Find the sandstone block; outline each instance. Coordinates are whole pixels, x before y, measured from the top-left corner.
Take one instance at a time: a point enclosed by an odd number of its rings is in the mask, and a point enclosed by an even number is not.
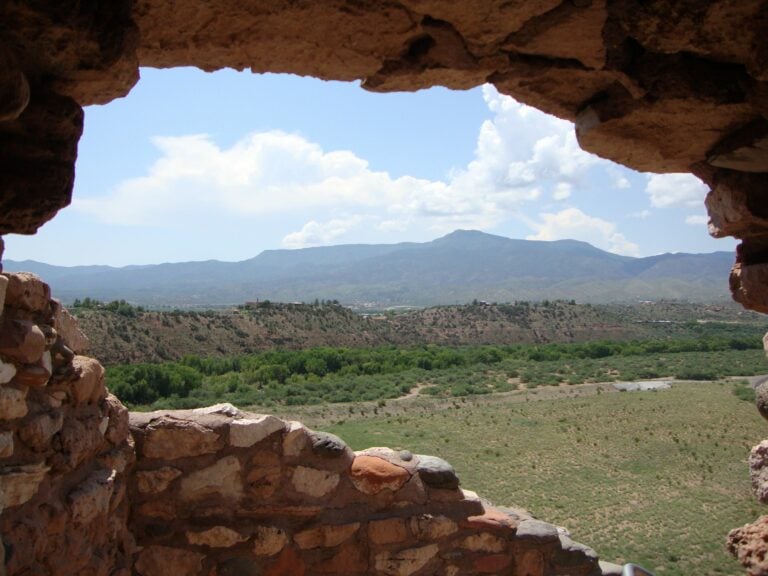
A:
[[[8,279],[8,285],[6,290],[5,305],[34,312],[44,312],[48,309],[50,297],[50,287],[34,274],[23,272],[4,274]]]
[[[268,415],[263,415],[256,418],[246,418],[238,420],[233,420],[230,424],[230,431],[229,442],[232,447],[250,447],[284,428],[284,422],[278,418]]]
[[[417,471],[423,482],[429,487],[443,489],[456,489],[459,485],[459,481],[454,469],[449,463],[442,459],[434,456],[418,455]]]
[[[749,460],[750,475],[753,491],[760,502],[764,503],[768,502],[768,440],[764,440],[757,445],[753,447],[750,453]]]
[[[290,547],[285,547],[273,564],[268,567],[264,573],[264,576],[304,576],[306,572],[306,567],[304,561],[298,553]]]
[[[73,522],[77,525],[89,524],[99,516],[107,514],[109,510],[109,506],[115,487],[116,471],[103,469],[95,472],[88,476],[85,481],[69,494],[68,499],[71,511]]]
[[[100,450],[105,447],[103,438],[99,430],[100,420],[96,415],[80,418],[69,417],[65,419],[60,435],[62,453],[67,456],[68,466],[71,470],[95,457]]]
[[[17,364],[34,364],[41,359],[45,350],[46,342],[44,334],[38,326],[30,321],[5,319],[0,330],[0,355]]]
[[[437,540],[452,535],[458,531],[458,525],[452,520],[444,516],[438,516],[425,515],[421,516],[410,518],[410,528],[412,533],[418,538],[424,540]]]
[[[349,450],[346,444],[338,437],[332,434],[323,432],[316,432],[314,431],[310,433],[310,440],[313,453],[326,458],[336,458],[341,456]]]
[[[234,456],[228,456],[219,460],[211,466],[191,473],[187,477],[182,478],[179,495],[184,500],[198,500],[205,497],[218,496],[230,500],[237,500],[242,496],[243,490],[241,475],[241,466],[239,460]]]
[[[31,387],[41,387],[46,385],[50,379],[53,371],[51,359],[51,355],[49,351],[45,351],[39,360],[32,364],[24,364],[17,367],[17,372],[14,380],[16,383]]]
[[[551,524],[537,520],[523,520],[518,526],[516,534],[518,540],[528,541],[542,544],[544,543],[557,541],[559,537],[558,529]]]
[[[618,564],[601,560],[598,564],[600,571],[600,576],[622,576],[623,572],[623,566]]]
[[[512,562],[512,556],[507,554],[494,554],[496,555],[483,556],[475,559],[473,563],[474,570],[478,573],[483,574],[498,574],[509,567]]]
[[[283,445],[283,452],[286,457],[295,457],[299,456],[309,443],[309,430],[301,423],[294,421],[289,421],[287,427],[287,432],[284,438]]]
[[[243,412],[230,403],[221,403],[210,406],[193,409],[192,413],[196,415],[209,415],[214,414],[226,416],[231,418],[242,417]]]
[[[8,467],[4,467],[0,472],[0,511],[13,506],[17,506],[23,504],[31,499],[37,492],[40,484],[50,468],[41,463],[31,465]]]
[[[19,430],[19,436],[23,443],[31,449],[35,451],[41,452],[49,450],[52,437],[62,429],[64,422],[63,414],[60,410],[56,410],[49,413],[40,414],[24,424]]]
[[[145,494],[155,494],[166,490],[173,480],[182,475],[181,471],[172,467],[167,466],[155,470],[135,472],[135,476],[139,492]]]
[[[9,363],[5,363],[0,360],[0,385],[5,384],[11,381],[15,375],[17,370],[14,364]]]
[[[10,420],[23,417],[28,413],[28,407],[26,402],[26,398],[28,390],[26,387],[21,388],[7,387],[0,387],[0,418]]]
[[[312,567],[317,573],[324,574],[368,574],[368,557],[366,549],[358,543],[354,542],[348,542],[343,545],[329,558]]]
[[[559,538],[560,540],[560,549],[555,551],[551,558],[551,562],[561,571],[571,571],[576,572],[579,568],[584,567],[584,572],[589,573],[598,568],[598,558],[596,552],[587,546],[573,541],[570,537],[561,534]]]
[[[484,530],[499,531],[509,531],[517,526],[517,521],[512,518],[503,512],[494,508],[487,507],[482,515],[472,516],[461,524],[467,527]]]
[[[517,569],[520,574],[524,574],[532,576],[544,576],[546,563],[543,553],[540,550],[534,549],[524,551],[518,558]]]
[[[71,385],[71,394],[74,401],[77,406],[97,403],[106,397],[106,391],[104,377],[105,371],[102,365],[95,359],[83,356],[75,356],[72,361],[73,368],[78,377]]]
[[[247,491],[249,495],[258,498],[268,498],[272,496],[281,485],[283,468],[279,456],[273,452],[263,451],[253,455],[250,462],[250,468],[246,476]]]
[[[368,526],[368,536],[372,543],[379,545],[383,545],[397,543],[406,541],[408,537],[408,532],[405,519],[401,518],[390,518],[387,519],[371,521]]]
[[[64,345],[77,355],[81,355],[87,352],[90,344],[87,338],[79,328],[77,321],[67,310],[58,304],[54,318],[54,326]]]
[[[245,541],[248,540],[248,536],[242,534],[230,528],[223,526],[216,526],[207,530],[199,532],[194,532],[188,531],[186,534],[187,540],[190,544],[206,546],[213,548],[228,548]]]
[[[768,381],[761,383],[755,390],[756,393],[755,400],[758,411],[762,417],[768,419]],[[768,334],[763,338],[764,348],[768,343]]]
[[[361,524],[357,523],[334,525],[324,525],[318,526],[299,532],[294,535],[294,541],[300,549],[311,549],[323,547],[334,547],[339,545],[353,536],[358,530]]]
[[[175,419],[168,417],[161,417],[147,425],[143,448],[143,455],[148,458],[166,459],[170,460],[192,456],[197,456],[215,452],[223,446],[220,436],[212,430],[192,421]]]
[[[375,567],[377,571],[388,576],[409,576],[415,573],[425,566],[430,560],[436,556],[439,549],[436,544],[431,544],[426,546],[396,551],[381,552],[375,556]]]
[[[118,445],[125,441],[129,436],[129,412],[125,406],[112,394],[108,394],[106,400],[107,409],[106,411],[109,417],[109,424],[105,435],[106,439],[114,445]]]
[[[280,528],[272,526],[258,526],[254,534],[254,538],[253,553],[259,556],[273,556],[279,553],[285,547],[288,542],[288,537],[285,531]]]
[[[474,552],[481,552],[498,553],[504,551],[506,547],[506,541],[490,533],[480,533],[467,536],[461,543],[461,548]]]
[[[300,466],[294,470],[292,477],[292,485],[296,491],[314,498],[320,498],[330,493],[338,484],[340,479],[339,475],[331,471],[321,470]]]
[[[376,456],[359,455],[354,459],[350,472],[350,477],[354,485],[359,491],[370,495],[377,494],[384,490],[397,491],[411,478],[407,470]]]
[[[187,550],[162,546],[149,546],[141,551],[136,562],[135,569],[142,576],[199,576],[202,572],[202,563],[204,555]]]
[[[169,500],[152,500],[141,504],[138,508],[138,513],[143,516],[170,521],[177,518],[178,512],[175,503]]]
[[[0,432],[0,458],[7,458],[12,456],[14,452],[14,447],[13,432],[9,431]]]

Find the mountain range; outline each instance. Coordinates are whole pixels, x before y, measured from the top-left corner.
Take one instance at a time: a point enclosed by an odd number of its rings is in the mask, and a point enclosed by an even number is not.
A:
[[[356,308],[418,307],[469,302],[473,300],[505,302],[519,300],[570,299],[590,303],[665,299],[698,302],[730,300],[727,280],[734,256],[729,252],[702,254],[673,253],[641,258],[616,255],[576,240],[534,241],[511,239],[476,231],[459,230],[430,242],[377,245],[356,244],[288,250],[269,250],[241,262],[206,261],[120,267],[98,266],[60,267],[32,261],[3,260],[5,271],[28,271],[39,275],[52,286],[54,295],[66,303],[86,296],[105,301],[120,299],[147,306],[196,307],[232,305],[255,300],[291,301],[335,300]]]

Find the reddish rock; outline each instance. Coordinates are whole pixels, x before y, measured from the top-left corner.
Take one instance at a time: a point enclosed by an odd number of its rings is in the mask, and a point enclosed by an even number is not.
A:
[[[728,534],[727,545],[729,552],[734,555],[751,576],[763,576],[768,573],[768,515],[763,515],[754,522],[733,530]]]
[[[150,546],[141,551],[136,562],[136,572],[142,576],[202,576],[202,567],[203,555],[189,550],[164,546]]]
[[[193,421],[162,416],[155,420],[152,420],[145,430],[145,435],[142,450],[145,457],[169,460],[212,453],[216,451],[223,446],[223,441],[218,433]]]
[[[25,272],[5,274],[8,279],[8,284],[5,296],[5,305],[11,307],[18,308],[33,312],[47,312],[49,305],[49,301],[51,296],[50,287],[37,276],[33,274]]]
[[[51,438],[63,428],[64,420],[62,412],[57,410],[52,412],[39,414],[24,423],[24,424],[19,430],[19,436],[22,442],[28,447],[34,451],[39,452],[44,452],[50,449]]]
[[[388,519],[371,521],[368,526],[368,536],[372,543],[379,545],[383,545],[403,542],[408,539],[408,532],[405,519],[401,518],[392,518]]]
[[[312,566],[313,571],[323,574],[369,574],[368,563],[367,550],[360,544],[356,542],[348,542],[337,549],[333,555],[329,558]]]
[[[20,388],[8,386],[0,386],[0,419],[9,420],[20,418],[24,416],[28,413],[28,408],[26,400],[28,390],[25,386]]]
[[[17,366],[17,371],[14,380],[18,384],[30,387],[41,387],[46,385],[51,377],[53,371],[51,361],[51,357],[50,352],[46,351],[38,361],[32,364],[25,364]]]
[[[335,547],[352,537],[359,530],[360,524],[357,523],[337,525],[331,524],[318,526],[299,532],[294,535],[294,540],[301,550],[324,547]]]
[[[466,521],[462,522],[462,526],[481,530],[506,531],[516,528],[518,523],[508,515],[492,507],[486,507],[484,514],[476,516],[469,516]]]
[[[59,336],[65,345],[76,354],[81,355],[87,351],[90,345],[88,339],[79,328],[77,320],[64,308],[59,304],[56,308],[54,320],[54,326]]]
[[[98,403],[107,396],[104,377],[105,371],[103,367],[97,360],[82,356],[75,356],[72,361],[72,365],[77,378],[71,384],[71,392],[75,405],[81,405]]]
[[[68,497],[73,523],[76,525],[87,524],[95,520],[98,516],[108,514],[109,506],[115,487],[116,470],[97,470],[90,475],[70,493]]]
[[[284,549],[289,540],[285,530],[275,526],[257,526],[253,538],[253,553],[259,556],[274,556]]]
[[[749,460],[750,475],[753,491],[760,503],[768,503],[768,440],[764,440],[759,444],[751,449]]]
[[[139,492],[143,494],[155,494],[165,491],[173,480],[182,475],[182,471],[172,467],[166,466],[156,470],[140,471],[135,473],[136,485]]]
[[[475,559],[473,563],[474,569],[476,572],[486,574],[496,574],[504,570],[510,566],[512,562],[512,556],[508,554],[494,554],[496,555],[483,556]]]
[[[4,510],[7,508],[23,504],[32,498],[37,492],[38,488],[50,468],[41,463],[10,467],[3,467],[0,471],[0,509]]]
[[[354,459],[350,472],[350,477],[357,490],[370,495],[377,494],[383,490],[398,491],[410,478],[408,471],[401,467],[393,464],[382,458],[374,456],[360,455]]]
[[[15,320],[4,316],[0,329],[0,356],[17,364],[34,364],[40,360],[45,352],[46,340],[42,330],[33,322],[26,320]]]
[[[268,567],[263,576],[304,576],[306,569],[304,562],[299,554],[291,548],[285,548],[274,563]]]

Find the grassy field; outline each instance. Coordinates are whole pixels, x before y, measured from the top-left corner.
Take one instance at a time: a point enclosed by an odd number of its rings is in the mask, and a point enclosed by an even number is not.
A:
[[[288,415],[340,435],[355,449],[382,445],[442,456],[455,466],[464,485],[499,505],[523,506],[542,519],[568,528],[575,539],[593,546],[604,560],[639,563],[661,575],[733,575],[743,573],[724,549],[725,534],[732,528],[753,520],[761,513],[755,499],[751,496],[746,459],[750,448],[765,435],[765,425],[752,404],[736,398],[733,382],[695,382],[675,384],[671,390],[620,393],[599,385],[548,387],[516,393],[445,399],[416,397],[403,401],[294,408]]]

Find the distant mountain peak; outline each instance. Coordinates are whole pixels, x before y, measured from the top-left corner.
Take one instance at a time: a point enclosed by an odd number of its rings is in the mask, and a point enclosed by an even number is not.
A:
[[[93,267],[67,268],[6,260],[4,264],[7,271],[30,271],[40,274],[52,287],[55,295],[66,302],[89,296],[104,301],[123,299],[139,304],[162,306],[232,305],[254,300],[292,301],[334,300],[364,308],[381,308],[406,305],[427,306],[470,302],[474,299],[499,302],[520,300],[573,299],[586,303],[670,299],[694,301],[728,300],[727,280],[733,257],[728,253],[702,254],[670,254],[638,259],[606,252],[585,242],[573,240],[535,241],[508,238],[476,230],[459,229],[427,243],[353,244],[294,250],[270,250],[242,263],[210,261],[119,268]]]

